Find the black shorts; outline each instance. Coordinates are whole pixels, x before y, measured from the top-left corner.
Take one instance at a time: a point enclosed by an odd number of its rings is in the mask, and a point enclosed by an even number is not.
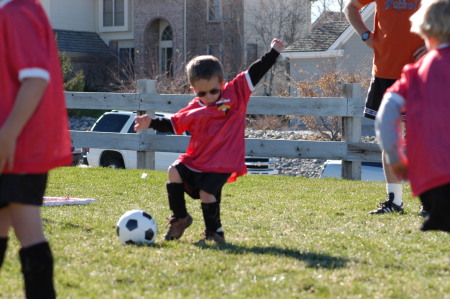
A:
[[[178,171],[181,178],[184,184],[184,188],[186,193],[191,197],[195,199],[200,199],[200,189],[206,192],[220,197],[221,191],[224,185],[227,181],[231,174],[229,173],[215,173],[197,172],[190,169],[182,163],[179,163],[174,165]]]
[[[423,205],[424,210],[429,213],[428,217],[424,222],[420,229],[424,231],[433,230],[439,230],[444,231],[450,233],[450,183],[440,186],[423,193],[419,197]]]
[[[47,173],[43,174],[4,174],[0,175],[0,208],[4,208],[10,203],[18,203],[42,206],[43,202],[43,197],[45,192],[48,175]]]
[[[396,79],[386,79],[375,77],[373,77],[369,88],[368,93],[366,100],[364,112],[364,116],[371,119],[375,119],[376,115],[378,111],[384,94],[387,89],[392,86]]]

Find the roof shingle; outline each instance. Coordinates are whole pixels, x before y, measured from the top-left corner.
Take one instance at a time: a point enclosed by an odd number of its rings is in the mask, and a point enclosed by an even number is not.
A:
[[[92,55],[97,55],[106,56],[111,53],[109,48],[102,40],[97,33],[93,32],[74,31],[55,29],[56,38],[58,46],[60,51]]]
[[[336,21],[332,22],[329,22],[315,28],[307,35],[286,48],[284,52],[306,52],[325,51],[329,49],[329,48],[344,31],[348,28],[349,24],[347,21]]]

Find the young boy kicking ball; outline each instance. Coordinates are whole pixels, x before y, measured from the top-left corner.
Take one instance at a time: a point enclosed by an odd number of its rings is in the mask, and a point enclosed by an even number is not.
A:
[[[193,58],[186,67],[187,74],[191,89],[197,96],[186,106],[169,119],[163,118],[151,118],[147,115],[137,116],[135,120],[135,131],[151,128],[161,132],[169,132],[180,134],[188,130],[191,134],[191,139],[185,154],[180,155],[176,162],[169,167],[167,187],[169,206],[173,213],[169,220],[169,228],[165,236],[166,240],[180,239],[186,228],[190,226],[193,220],[187,211],[184,192],[196,199],[200,199],[205,226],[204,241],[225,242],[220,216],[221,191],[225,183],[235,181],[237,177],[246,174],[245,157],[245,122],[247,105],[254,87],[273,65],[285,45],[275,38],[271,44],[271,50],[250,66],[248,70],[239,74],[230,83],[224,80],[223,68],[219,60],[213,56],[205,55]]]

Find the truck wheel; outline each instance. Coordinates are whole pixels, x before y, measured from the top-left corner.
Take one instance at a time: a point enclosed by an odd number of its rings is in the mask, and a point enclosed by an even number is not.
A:
[[[125,168],[124,165],[123,161],[120,160],[116,158],[109,158],[105,160],[102,165],[103,167],[107,167],[115,169],[121,169]]]

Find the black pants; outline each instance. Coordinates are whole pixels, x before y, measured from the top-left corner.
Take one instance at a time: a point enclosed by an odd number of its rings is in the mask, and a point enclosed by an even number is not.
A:
[[[424,222],[420,230],[426,231],[431,230],[439,230],[447,232],[450,232],[450,183],[435,188],[423,193],[419,197],[423,205],[425,212],[426,210],[429,214],[428,218]]]

